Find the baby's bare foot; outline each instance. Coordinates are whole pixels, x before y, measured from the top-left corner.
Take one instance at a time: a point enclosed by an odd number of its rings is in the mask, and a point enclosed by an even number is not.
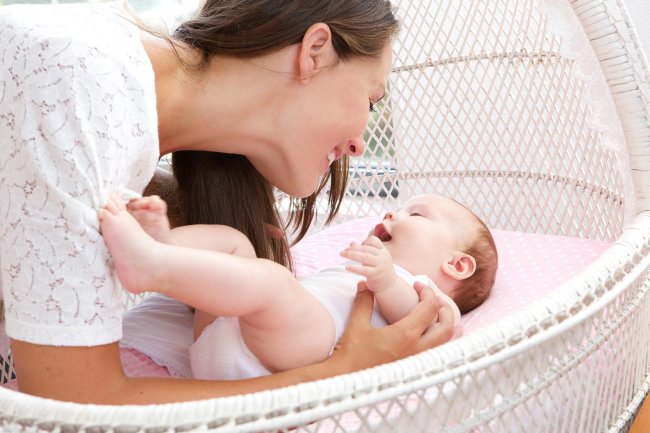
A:
[[[111,195],[105,207],[98,211],[101,231],[107,246],[113,258],[116,271],[122,284],[129,292],[137,294],[156,288],[156,270],[161,268],[157,263],[159,255],[159,244],[147,234],[136,220],[127,210],[125,205],[120,196],[116,195]]]
[[[167,216],[167,205],[158,195],[153,195],[130,201],[126,206],[128,210],[143,228],[145,232],[151,236],[154,240],[165,243],[171,243],[171,232],[169,220]]]

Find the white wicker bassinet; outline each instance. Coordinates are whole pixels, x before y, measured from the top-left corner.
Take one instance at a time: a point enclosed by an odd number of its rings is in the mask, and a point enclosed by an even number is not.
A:
[[[377,213],[418,192],[438,191],[461,198],[494,228],[565,235],[612,241],[611,249],[547,298],[483,330],[417,356],[366,371],[273,391],[196,402],[138,407],[80,405],[43,400],[0,388],[0,430],[12,431],[156,433],[193,430],[236,431],[362,432],[580,432],[627,431],[631,417],[650,388],[650,277],[650,172],[650,76],[623,5],[617,0],[416,0],[396,2],[403,29],[395,45],[395,68],[390,81],[389,94],[369,128],[370,163],[355,168],[356,177],[341,213],[341,220]],[[10,366],[2,366],[3,379]]]

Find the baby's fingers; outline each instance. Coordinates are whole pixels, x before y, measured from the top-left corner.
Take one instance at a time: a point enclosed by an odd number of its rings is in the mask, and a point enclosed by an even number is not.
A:
[[[352,250],[349,249],[342,251],[340,255],[348,259],[353,260],[366,265],[372,265],[376,264],[376,257],[375,255],[363,250]]]
[[[381,240],[377,237],[373,235],[370,235],[362,244],[362,245],[376,248],[382,248],[383,244]]]
[[[350,264],[345,266],[346,270],[355,274],[367,277],[370,275],[372,268],[362,265],[358,265]]]

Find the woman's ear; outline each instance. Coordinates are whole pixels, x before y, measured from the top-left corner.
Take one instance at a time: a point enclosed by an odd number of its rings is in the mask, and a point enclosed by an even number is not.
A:
[[[316,23],[309,27],[306,32],[300,45],[298,56],[298,76],[301,83],[304,84],[308,83],[313,76],[324,66],[331,64],[337,59],[333,48],[331,31],[328,25],[324,23]]]
[[[456,251],[442,264],[442,272],[449,277],[458,281],[467,279],[475,273],[476,269],[476,262],[474,257],[460,251]]]

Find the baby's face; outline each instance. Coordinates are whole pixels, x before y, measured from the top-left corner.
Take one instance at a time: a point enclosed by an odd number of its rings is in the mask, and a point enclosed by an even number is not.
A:
[[[442,264],[455,252],[463,248],[464,239],[469,239],[474,225],[469,211],[455,201],[439,195],[420,195],[410,199],[399,209],[387,213],[381,223],[377,225],[371,233],[379,238],[391,254],[393,262],[415,275],[427,275],[435,282],[439,284]]]

